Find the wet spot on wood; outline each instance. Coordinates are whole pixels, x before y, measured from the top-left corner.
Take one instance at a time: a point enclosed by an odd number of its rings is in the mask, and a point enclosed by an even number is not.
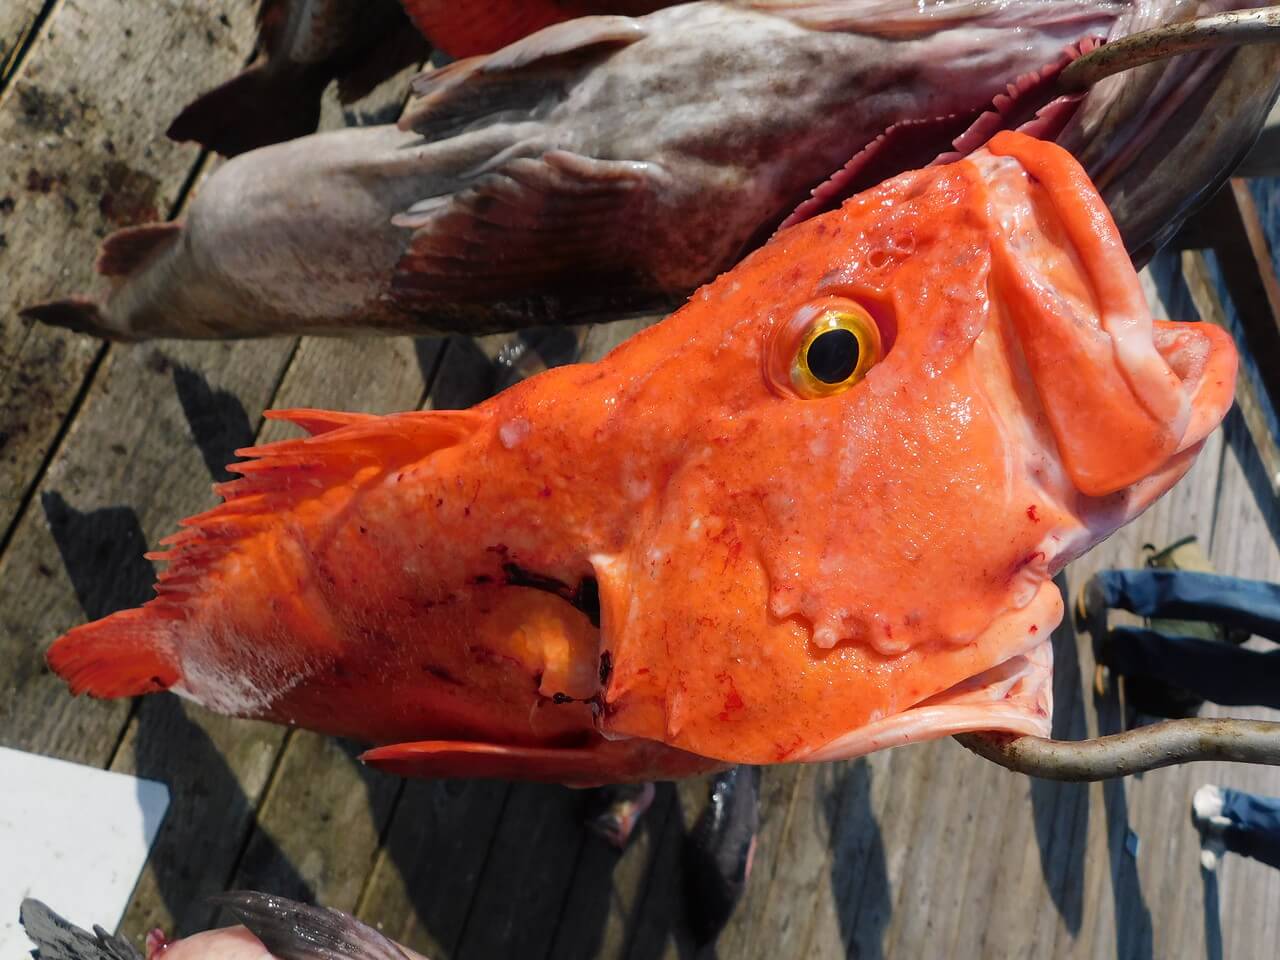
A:
[[[63,134],[83,113],[83,106],[64,95],[43,90],[30,84],[23,83],[15,85],[20,121],[26,126],[39,132]]]
[[[157,179],[149,174],[135,170],[118,161],[109,161],[103,171],[104,182],[98,208],[105,219],[117,226],[130,226],[161,219],[156,206],[159,183]]]

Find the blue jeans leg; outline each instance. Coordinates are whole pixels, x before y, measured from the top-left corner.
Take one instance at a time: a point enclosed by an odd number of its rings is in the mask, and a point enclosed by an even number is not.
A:
[[[1280,643],[1280,584],[1197,572],[1159,569],[1138,570],[1107,570],[1095,575],[1109,607],[1124,609],[1144,617],[1202,621],[1242,629]]]
[[[1224,814],[1232,823],[1226,828],[1223,839],[1228,850],[1256,859],[1273,867],[1280,868],[1280,799],[1255,795],[1224,788]]]
[[[1280,649],[1263,653],[1198,638],[1164,634],[1140,628],[1116,627],[1110,631],[1106,648],[1106,663],[1115,672],[1127,675],[1142,675],[1175,684],[1207,700],[1226,706],[1264,706],[1280,709]]]

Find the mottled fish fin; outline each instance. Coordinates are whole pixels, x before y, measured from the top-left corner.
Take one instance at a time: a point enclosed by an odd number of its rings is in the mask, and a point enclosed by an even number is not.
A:
[[[126,276],[138,270],[158,252],[176,242],[181,235],[183,228],[181,222],[171,221],[144,224],[119,230],[108,236],[101,245],[96,263],[96,269],[99,274],[110,277]]]
[[[555,149],[536,157],[514,157],[480,174],[472,184],[458,193],[425,199],[392,220],[395,225],[415,230],[392,278],[391,295],[402,307],[414,308],[437,302],[482,301],[495,296],[553,294],[560,282],[614,289],[638,278],[631,274],[634,248],[647,240],[636,230],[667,179],[666,171],[654,163],[595,159]]]
[[[647,35],[642,20],[619,16],[590,16],[549,27],[486,56],[473,56],[421,74],[412,83],[417,99],[410,103],[398,124],[402,130],[412,130],[437,139],[494,113],[526,110],[543,101],[554,90],[564,89],[565,70],[593,58],[607,56],[614,48],[634,43]]]
[[[551,26],[574,18],[575,14],[564,3],[553,0],[404,0],[403,4],[410,17],[422,32],[437,46],[453,57],[469,57],[498,50]]]
[[[272,955],[280,960],[407,960],[411,956],[373,928],[340,911],[305,904],[279,897],[251,891],[236,891],[208,897],[210,903],[224,907],[260,941]]]
[[[31,954],[37,960],[143,960],[142,954],[125,939],[111,935],[96,925],[92,933],[73,925],[40,901],[27,897],[20,906],[19,919],[27,935],[37,947]]]
[[[50,301],[22,308],[18,314],[25,319],[107,339],[119,340],[126,339],[111,324],[97,302],[88,297],[77,296],[63,299]]]
[[[163,550],[146,554],[147,558],[169,563],[156,582],[157,597],[140,608],[122,611],[72,630],[54,642],[46,656],[51,669],[69,683],[73,691],[106,698],[139,695],[169,688],[181,678],[179,663],[172,646],[174,625],[188,618],[187,598],[200,592],[217,573],[221,559],[307,501],[344,485],[354,493],[359,487],[461,440],[484,422],[484,415],[471,411],[417,411],[386,416],[360,417],[301,410],[284,412],[287,419],[317,428],[319,435],[237,450],[237,455],[253,458],[228,467],[241,478],[214,487],[225,501],[221,506],[182,521],[183,530],[161,541]]]
[[[224,156],[231,157],[256,148],[305,136],[316,131],[319,122],[322,94],[332,76],[322,65],[268,64],[264,62],[250,67],[234,78],[206,93],[190,104],[173,120],[167,131],[168,138],[180,142],[193,141]]]

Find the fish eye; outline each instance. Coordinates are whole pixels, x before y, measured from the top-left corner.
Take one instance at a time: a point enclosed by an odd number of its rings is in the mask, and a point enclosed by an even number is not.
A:
[[[878,327],[867,311],[849,300],[828,305],[817,313],[802,334],[791,365],[790,376],[791,384],[796,393],[805,398],[822,398],[842,393],[858,383],[881,357],[881,340]]]

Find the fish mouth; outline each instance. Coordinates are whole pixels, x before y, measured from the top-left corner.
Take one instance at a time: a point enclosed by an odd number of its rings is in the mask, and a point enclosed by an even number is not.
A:
[[[880,718],[836,738],[799,759],[807,763],[850,759],[883,749],[970,732],[992,732],[1049,737],[1051,728],[1053,659],[1051,635],[1064,615],[1061,594],[1052,582],[1045,581],[1025,607],[1008,611],[992,622],[979,646],[987,646],[989,641],[1013,650],[1008,658],[894,715]]]

